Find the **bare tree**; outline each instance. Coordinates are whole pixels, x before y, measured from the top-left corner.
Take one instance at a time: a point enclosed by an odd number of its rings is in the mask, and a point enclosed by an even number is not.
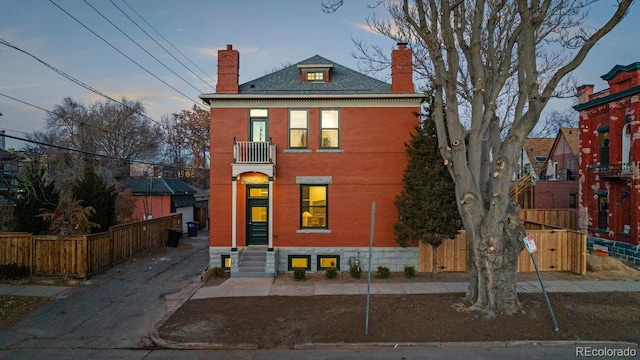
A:
[[[119,102],[112,101],[100,102],[87,106],[70,98],[66,98],[49,113],[45,129],[30,134],[29,138],[43,144],[49,144],[54,146],[38,146],[38,150],[42,154],[46,154],[50,172],[62,194],[62,198],[67,198],[69,194],[68,190],[73,182],[84,175],[84,169],[88,164],[92,165],[105,181],[111,183],[117,178],[128,175],[129,165],[133,162],[153,159],[157,156],[163,135],[161,128],[144,115],[145,111],[141,103],[123,99]]]
[[[593,46],[625,17],[633,0],[617,0],[611,17],[600,29],[590,30],[583,27],[588,11],[594,0],[484,0],[470,1],[404,0],[400,1],[379,1],[390,13],[389,19],[371,18],[368,23],[374,30],[399,42],[408,42],[415,54],[416,66],[434,92],[435,101],[433,111],[441,154],[456,184],[456,199],[470,245],[471,265],[470,282],[466,297],[474,309],[492,314],[498,312],[513,313],[517,311],[516,273],[518,257],[523,248],[524,229],[519,220],[519,206],[509,196],[511,175],[516,170],[518,155],[525,139],[537,123],[543,110],[569,73],[579,66]],[[326,11],[335,11],[343,2],[334,0],[326,4]]]
[[[168,117],[163,119],[166,131],[165,137],[167,141],[165,145],[165,151],[169,161],[177,168],[178,176],[180,178],[188,180],[191,184],[204,189],[208,188],[209,149],[210,137],[210,115],[208,111],[201,109],[194,105],[191,110],[183,110],[179,113],[175,113]]]
[[[534,131],[531,137],[555,137],[561,128],[577,128],[579,120],[577,112],[571,109],[563,111],[554,110],[548,113],[544,119],[537,126],[541,129],[538,131]]]

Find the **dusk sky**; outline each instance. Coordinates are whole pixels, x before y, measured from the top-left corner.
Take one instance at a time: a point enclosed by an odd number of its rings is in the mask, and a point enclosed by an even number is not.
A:
[[[369,32],[364,21],[373,11],[365,6],[370,2],[359,0],[348,1],[335,15],[322,13],[320,0],[241,0],[235,1],[199,0],[3,0],[0,15],[0,39],[25,52],[0,43],[0,126],[8,135],[20,137],[43,127],[47,113],[37,107],[51,110],[67,96],[88,105],[107,99],[78,85],[47,67],[43,62],[117,100],[123,97],[143,103],[148,116],[158,121],[162,116],[188,109],[200,102],[198,94],[214,92],[218,50],[231,43],[240,53],[240,84],[259,77],[285,64],[293,64],[317,54],[345,66],[358,70],[358,64],[352,55],[355,49],[352,39],[358,39],[387,48],[390,53],[395,44],[392,40]],[[639,31],[640,7],[635,3],[628,17],[599,43],[573,75],[578,84],[594,84],[597,91],[605,88],[607,83],[599,78],[617,64],[626,65],[640,60],[640,51],[637,38]],[[613,11],[613,1],[601,1],[588,18],[588,24],[599,27]],[[550,103],[549,109],[567,110],[572,104],[572,100]],[[22,148],[22,143],[7,138],[7,147]],[[154,42],[162,44],[180,63]],[[152,37],[147,36],[132,20]],[[136,41],[144,50],[128,38]]]

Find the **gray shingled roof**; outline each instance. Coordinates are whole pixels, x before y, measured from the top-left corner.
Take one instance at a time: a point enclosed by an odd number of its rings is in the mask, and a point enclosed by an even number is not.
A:
[[[244,83],[239,86],[239,94],[268,94],[273,95],[286,94],[391,94],[391,85],[387,83],[363,74],[331,61],[317,55],[254,80]],[[329,83],[301,82],[300,70],[297,65],[304,65],[321,64],[331,65]]]
[[[196,193],[196,190],[183,181],[179,179],[155,178],[130,178],[123,181],[124,186],[132,191],[135,195],[183,195],[188,194],[192,195]]]

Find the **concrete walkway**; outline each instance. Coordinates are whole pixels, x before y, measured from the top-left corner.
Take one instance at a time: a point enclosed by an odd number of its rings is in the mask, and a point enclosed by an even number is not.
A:
[[[221,297],[270,296],[304,296],[327,295],[362,295],[367,293],[367,283],[341,283],[328,281],[312,284],[302,282],[298,284],[283,284],[276,282],[269,278],[231,278],[216,286],[201,286],[191,298],[198,299]],[[544,282],[545,289],[549,292],[640,292],[640,281],[620,280],[550,280]],[[404,283],[371,283],[371,294],[427,294],[450,293],[462,293],[467,290],[468,282],[408,282]],[[36,285],[17,285],[0,283],[0,295],[27,296],[48,297],[58,299],[62,299],[67,297],[72,287],[62,286]],[[539,281],[523,281],[517,283],[519,293],[534,293],[542,291]]]
[[[62,299],[67,297],[71,287],[63,286],[37,285],[17,285],[0,283],[0,295],[21,296],[48,297],[58,299]]]
[[[219,297],[274,296],[303,296],[326,295],[358,295],[367,293],[367,283],[334,283],[330,280],[321,283],[309,284],[303,282],[299,284],[280,284],[268,278],[231,278],[216,286],[203,286],[195,292],[191,299],[199,299]],[[549,292],[640,292],[640,281],[582,280],[551,280],[544,282],[545,289]],[[426,294],[449,293],[462,293],[467,290],[468,282],[410,282],[405,283],[371,283],[371,294]],[[533,293],[542,291],[539,281],[522,281],[517,284],[519,293]]]

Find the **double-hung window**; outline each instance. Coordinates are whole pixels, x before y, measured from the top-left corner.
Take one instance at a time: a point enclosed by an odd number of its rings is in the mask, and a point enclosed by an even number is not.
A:
[[[321,141],[320,146],[321,149],[335,149],[339,148],[339,130],[340,126],[339,121],[339,111],[336,109],[322,109],[320,113]]]
[[[328,229],[328,185],[300,185],[301,197],[301,219],[301,229],[310,228]]]
[[[308,146],[308,110],[302,110],[290,109],[289,112],[289,148],[294,149],[306,149]]]

